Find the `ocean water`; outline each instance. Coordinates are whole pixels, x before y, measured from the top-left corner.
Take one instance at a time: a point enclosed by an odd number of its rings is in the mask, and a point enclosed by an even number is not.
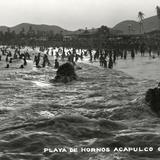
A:
[[[128,59],[127,60],[123,60],[119,59],[116,64],[114,68],[114,69],[123,71],[124,72],[133,77],[140,79],[144,79],[155,80],[160,81],[160,74],[159,70],[160,66],[160,57],[159,57],[155,55],[155,58],[149,57],[147,53],[144,57],[139,56],[141,55],[139,53],[133,61],[128,55]]]
[[[83,69],[75,71],[79,77],[77,81],[66,84],[57,83],[53,84],[49,82],[55,75],[56,71],[52,67],[43,69],[23,70],[8,72],[0,71],[0,156],[0,160],[136,160],[158,160],[160,156],[158,149],[160,145],[160,119],[150,109],[148,105],[144,102],[145,93],[148,89],[154,87],[157,82],[156,78],[151,79],[138,77],[129,75],[121,71],[106,69],[83,63],[78,63]],[[123,151],[118,152],[114,151],[115,147],[141,147],[142,149],[146,147],[153,147],[155,150],[146,152],[144,151],[135,152]],[[97,148],[109,148],[109,151],[104,151],[92,152],[88,149],[94,149]],[[54,150],[56,148],[64,148],[68,151],[62,153]],[[68,152],[69,147],[78,149],[78,152]],[[51,152],[44,152],[45,147],[53,150]],[[116,65],[123,66],[123,61]],[[88,150],[82,152],[86,147]],[[128,69],[124,67],[123,71]]]

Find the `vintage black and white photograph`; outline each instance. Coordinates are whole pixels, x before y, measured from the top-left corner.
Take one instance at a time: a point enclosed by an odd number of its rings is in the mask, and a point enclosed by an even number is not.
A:
[[[0,160],[160,160],[160,0],[0,0]]]

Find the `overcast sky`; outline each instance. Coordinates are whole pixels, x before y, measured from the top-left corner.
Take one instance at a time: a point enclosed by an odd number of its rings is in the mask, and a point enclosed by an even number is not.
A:
[[[109,27],[112,27],[123,20],[138,20],[137,15],[138,11],[142,11],[145,15],[145,17],[149,17],[155,15],[156,15],[156,6],[160,4],[160,0],[0,0],[0,25],[14,26],[15,25],[26,22],[30,23],[41,24],[57,25],[69,30],[74,30],[87,27],[88,28],[98,27],[102,25],[105,25]]]

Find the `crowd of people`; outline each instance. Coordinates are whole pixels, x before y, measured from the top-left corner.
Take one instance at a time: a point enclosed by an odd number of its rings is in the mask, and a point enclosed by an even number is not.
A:
[[[144,44],[146,43],[142,43],[137,46],[138,45],[132,45],[125,47],[106,48],[102,49],[90,49],[92,48],[86,49],[67,48],[63,47],[55,48],[52,47],[48,48],[42,47],[32,47],[32,51],[31,53],[28,49],[24,49],[25,47],[2,46],[0,49],[0,61],[3,61],[2,60],[6,62],[5,68],[10,68],[11,65],[13,61],[18,60],[22,62],[19,67],[20,68],[24,68],[27,64],[27,60],[33,60],[33,62],[37,68],[42,68],[46,66],[54,66],[55,69],[59,68],[59,61],[67,61],[73,64],[74,65],[80,60],[82,61],[87,59],[88,58],[90,63],[99,62],[100,67],[108,68],[112,69],[114,65],[119,58],[122,59],[126,60],[129,55],[133,60],[138,53],[142,56],[146,56],[147,52],[149,57],[155,58],[155,52],[159,57],[160,55],[160,50],[158,49],[154,49],[149,45]],[[54,63],[53,65],[53,61],[54,59]]]

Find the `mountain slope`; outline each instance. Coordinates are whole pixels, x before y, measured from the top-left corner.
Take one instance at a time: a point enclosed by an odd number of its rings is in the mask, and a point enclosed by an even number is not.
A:
[[[114,25],[113,29],[118,30],[124,31],[123,32],[124,34],[128,34],[129,32],[129,26],[131,26],[131,28],[130,33],[133,34],[139,34],[140,32],[140,27],[139,22],[134,21],[130,20],[126,21],[125,21],[118,23],[115,27]],[[144,19],[143,25],[144,27],[144,32],[150,32],[154,30],[157,30],[159,27],[159,21],[157,17],[158,16],[154,16]]]
[[[31,26],[32,30],[33,30],[37,32],[38,31],[52,31],[56,34],[57,33],[61,33],[62,31],[62,34],[67,34],[72,32],[67,30],[66,30],[58,26],[54,25],[44,25],[46,24],[39,25],[26,23],[22,23],[22,24],[17,25],[13,27],[0,26],[2,27],[0,27],[0,31],[5,32],[9,29],[8,28],[11,30],[9,31],[15,31],[15,33],[19,33],[23,28],[24,30],[24,32],[28,32],[28,31]]]
[[[115,30],[119,30],[123,32],[125,34],[129,34],[129,32],[131,33],[135,33],[135,34],[139,33],[139,27],[140,29],[139,24],[139,23],[135,21],[130,20],[126,20],[126,21],[121,22],[114,27],[112,28]],[[130,25],[131,27],[131,31],[129,31],[129,27]]]
[[[55,33],[53,34],[60,33],[61,33],[65,35],[75,34],[79,34],[85,31],[83,30],[85,29],[81,29],[74,31],[69,31],[62,28],[58,26],[54,25],[48,25],[42,24],[40,25],[27,23],[24,23],[17,25],[13,27],[1,26],[0,27],[0,31],[5,32],[9,29],[11,30],[9,31],[15,31],[15,33],[19,33],[23,28],[25,33],[28,32],[29,28],[31,27],[35,32],[40,31],[51,31]],[[140,32],[140,27],[139,22],[131,20],[125,20],[127,21],[123,21],[114,26],[110,31],[116,33],[120,34],[120,32],[121,30],[123,34],[139,34]],[[159,25],[160,21],[157,16],[154,16],[144,19],[143,25],[144,27],[144,32],[150,32],[159,29]],[[92,32],[92,29],[88,31]],[[95,32],[98,29],[94,29]]]

